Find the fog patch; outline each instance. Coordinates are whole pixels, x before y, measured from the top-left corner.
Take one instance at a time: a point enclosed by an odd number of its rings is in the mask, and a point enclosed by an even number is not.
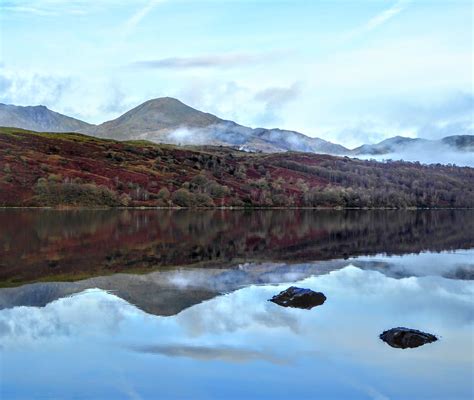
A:
[[[414,143],[401,147],[390,153],[378,155],[370,154],[363,154],[357,155],[357,158],[366,159],[373,159],[377,161],[398,160],[414,162],[419,162],[425,164],[453,164],[459,166],[465,166],[474,167],[474,154],[473,152],[457,150],[450,146],[439,142],[431,141],[426,141],[418,143]]]

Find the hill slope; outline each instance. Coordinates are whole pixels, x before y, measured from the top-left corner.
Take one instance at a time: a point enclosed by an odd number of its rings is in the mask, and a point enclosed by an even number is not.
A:
[[[260,206],[359,207],[474,207],[474,168],[428,165],[400,162],[383,163],[308,153],[287,153],[265,154],[247,153],[224,147],[179,147],[142,142],[121,142],[77,134],[39,133],[10,128],[0,128],[0,206],[160,206],[203,207],[226,206]]]
[[[20,106],[0,104],[0,126],[20,128],[29,130],[55,132],[66,132],[86,130],[92,127],[92,125],[74,118],[70,117],[64,115],[50,110],[44,106],[30,106],[24,107]]]

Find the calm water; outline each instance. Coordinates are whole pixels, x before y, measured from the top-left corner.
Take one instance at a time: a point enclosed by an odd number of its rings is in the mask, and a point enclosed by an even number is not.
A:
[[[69,398],[92,399],[248,398],[288,399],[289,395],[304,399],[472,399],[474,395],[474,212],[470,211],[139,211],[74,211],[0,210],[0,398]],[[266,300],[292,284],[322,292],[328,297],[324,305],[310,310],[283,308]],[[441,340],[418,348],[402,350],[390,347],[377,337],[383,331],[400,325],[436,334]]]

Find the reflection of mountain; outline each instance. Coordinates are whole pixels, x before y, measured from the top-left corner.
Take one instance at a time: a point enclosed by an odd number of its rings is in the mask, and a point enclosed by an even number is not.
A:
[[[119,211],[64,211],[10,210],[0,212],[0,279],[3,286],[15,286],[34,281],[72,281],[122,272],[143,273],[175,266],[187,266],[207,268],[235,265],[244,262],[280,261],[295,263],[381,253],[399,254],[472,248],[474,241],[474,212],[445,210],[429,211],[309,211],[302,210],[282,211],[225,211],[219,210],[195,212],[189,211]]]
[[[6,288],[0,289],[0,309],[18,306],[28,306],[43,307],[55,300],[69,296],[89,289],[96,288],[108,291],[150,314],[161,315],[174,315],[191,306],[219,295],[252,284],[271,283],[304,278],[308,276],[324,273],[340,267],[348,262],[328,262],[320,265],[312,264],[290,266],[283,264],[269,264],[238,266],[217,269],[213,268],[193,269],[174,269],[154,272],[142,275],[122,274],[92,278],[75,282],[54,282],[30,284],[15,288]]]
[[[172,268],[141,275],[121,274],[92,278],[74,282],[54,282],[30,284],[14,288],[0,288],[0,309],[21,306],[43,307],[55,300],[76,294],[88,289],[101,289],[112,293],[137,307],[148,314],[168,316],[176,314],[185,309],[209,299],[254,284],[269,284],[298,281],[312,276],[325,274],[352,265],[364,270],[378,271],[386,276],[399,279],[408,277],[430,275],[456,279],[473,279],[472,251],[465,254],[452,255],[448,253],[434,254],[410,255],[395,259],[383,257],[325,261],[297,264],[273,263],[247,264],[222,268]],[[438,265],[433,265],[433,260],[437,260]],[[462,264],[457,264],[461,260]]]

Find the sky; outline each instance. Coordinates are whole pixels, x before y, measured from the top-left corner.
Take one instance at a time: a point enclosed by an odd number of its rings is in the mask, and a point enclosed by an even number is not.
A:
[[[435,139],[454,134],[473,134],[474,84],[473,71],[474,4],[470,1],[379,0],[353,1],[185,0],[0,0],[0,102],[19,105],[45,105],[51,109],[93,123],[100,123],[114,118],[149,99],[166,96],[176,97],[188,105],[247,126],[290,129],[352,147],[397,135]]]

